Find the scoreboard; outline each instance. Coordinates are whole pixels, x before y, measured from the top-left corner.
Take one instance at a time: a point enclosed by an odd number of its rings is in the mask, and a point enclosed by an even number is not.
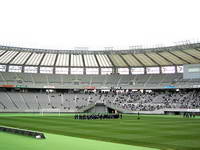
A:
[[[186,64],[188,65],[184,65],[183,79],[200,79],[200,64]]]

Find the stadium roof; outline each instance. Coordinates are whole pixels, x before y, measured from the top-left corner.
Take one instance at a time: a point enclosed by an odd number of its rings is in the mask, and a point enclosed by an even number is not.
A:
[[[178,46],[163,47],[144,49],[117,50],[104,50],[100,51],[90,50],[56,50],[42,49],[24,48],[16,47],[0,46],[0,64],[18,65],[35,66],[43,66],[66,67],[136,67],[161,66],[179,65],[188,64],[195,64],[200,63],[200,43],[194,43],[196,44],[176,45]]]

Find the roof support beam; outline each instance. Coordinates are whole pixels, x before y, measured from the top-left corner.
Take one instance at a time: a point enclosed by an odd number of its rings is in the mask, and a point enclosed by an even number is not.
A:
[[[29,59],[33,54],[32,52],[28,57],[23,64],[23,66],[26,64]]]
[[[9,64],[14,60],[17,55],[19,55],[20,52],[18,52],[18,53],[13,56],[13,58],[6,64]]]
[[[139,63],[143,65],[143,66],[140,67],[144,67],[144,74],[146,74],[146,67],[137,57],[132,54],[132,55]]]
[[[147,57],[157,65],[160,67],[160,64],[159,64],[150,57],[147,55],[146,54],[146,53],[143,54]]]
[[[98,60],[96,54],[94,54],[95,59],[98,65],[99,70],[98,68],[99,72],[99,76],[101,73],[101,68]]]
[[[100,66],[100,64],[97,58],[96,54],[94,54],[95,59],[98,65],[99,68]]]
[[[46,54],[45,52],[40,61],[37,69],[38,69],[38,73],[40,73],[40,66]]]
[[[169,53],[177,57],[181,60],[189,64],[192,64],[186,60],[184,60],[184,59],[180,57],[175,54],[171,53],[173,52],[167,51]]]
[[[113,62],[111,58],[110,59],[109,55],[106,55],[110,61],[113,67],[116,67]]]
[[[81,54],[81,55],[83,62],[83,67],[86,67],[85,62],[85,60],[83,54]]]
[[[194,58],[195,59],[196,59],[200,60],[200,58],[194,56],[189,53],[185,52],[186,51],[180,51]]]
[[[86,69],[85,66],[86,68],[85,64],[85,60],[83,54],[81,54],[82,59],[83,63],[83,74],[86,74]]]
[[[113,67],[113,73],[117,73],[116,68],[116,67],[113,62],[111,58],[110,59],[109,55],[106,55],[110,61]]]
[[[23,72],[24,72],[24,68],[26,63],[33,54],[32,52],[28,57],[23,64],[22,71]]]
[[[131,67],[130,66],[127,62],[121,55],[120,53],[119,55],[124,62],[125,62],[128,67],[129,71],[129,75],[131,75]]]
[[[54,66],[55,68],[56,64],[56,63],[58,59],[58,54],[56,54],[56,58],[55,59],[53,67]]]
[[[6,53],[8,51],[4,51],[0,56],[0,57]]]
[[[56,57],[54,63],[53,67],[54,65],[53,70],[54,75],[56,71],[55,72],[56,63],[58,58],[58,54],[56,54]]]
[[[172,64],[176,66],[176,64],[175,64],[171,61],[163,56],[159,53],[155,53],[157,54],[164,59]]]
[[[41,59],[38,66],[40,66],[44,58],[47,53],[44,53],[44,54]]]
[[[129,68],[130,66],[124,58],[119,54],[119,55],[121,58],[125,63]]]
[[[69,65],[68,74],[71,74],[71,53],[69,53]]]
[[[143,65],[142,67],[146,67],[136,56],[132,54],[132,55],[139,63]]]

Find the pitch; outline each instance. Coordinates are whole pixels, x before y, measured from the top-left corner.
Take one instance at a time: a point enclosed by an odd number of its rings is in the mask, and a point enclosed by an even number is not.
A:
[[[200,122],[200,117],[190,118],[184,118],[181,116],[148,115],[141,115],[141,119],[137,121],[137,115],[124,115],[123,119],[113,120],[74,120],[73,115],[71,114],[61,114],[61,116],[54,114],[48,114],[41,116],[38,114],[0,114],[0,125],[40,131],[47,133],[47,140],[44,142],[48,148],[45,149],[53,150],[53,147],[47,144],[49,139],[51,144],[57,141],[58,147],[64,143],[69,146],[69,145],[77,147],[78,145],[84,150],[85,146],[83,143],[87,143],[87,146],[94,150],[100,148],[96,142],[100,141],[104,141],[104,144],[100,143],[99,145],[106,145],[105,143],[111,142],[112,143],[119,143],[116,147],[110,145],[109,149],[115,148],[116,150],[123,149],[132,149],[134,148],[129,146],[141,146],[134,149],[141,149],[147,150],[149,148],[167,150],[200,150],[200,130],[199,126]],[[4,141],[3,143],[1,142],[0,149],[12,149],[9,145],[13,138],[23,141],[35,141],[28,145],[33,148],[38,148],[36,147],[40,145],[36,142],[42,142],[31,138],[14,135],[0,132],[0,141]],[[70,144],[62,141],[64,140],[61,139],[70,138],[71,136],[71,140]],[[78,141],[80,140],[89,140],[85,142],[83,141],[81,145]],[[28,148],[26,145],[24,149]],[[24,142],[22,143],[26,144],[28,143]],[[128,147],[122,147],[128,145]]]

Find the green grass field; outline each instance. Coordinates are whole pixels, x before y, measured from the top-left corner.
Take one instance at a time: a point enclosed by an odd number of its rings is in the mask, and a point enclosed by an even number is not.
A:
[[[34,149],[52,150],[57,149],[60,145],[60,149],[65,149],[68,145],[68,149],[79,150],[91,149],[94,150],[102,149],[117,150],[147,150],[148,148],[152,148],[166,150],[200,150],[200,118],[184,118],[181,116],[172,116],[150,115],[142,115],[140,120],[137,120],[137,115],[124,115],[123,119],[113,120],[74,120],[72,115],[68,114],[59,116],[57,115],[51,115],[41,116],[38,114],[0,114],[0,125],[20,128],[25,129],[41,131],[46,133],[47,139],[41,141],[32,138],[0,132],[0,149],[5,150],[10,150],[14,148],[8,145],[13,140],[15,149],[25,150],[28,146],[20,146],[20,142],[15,142],[18,140],[22,142],[21,145],[28,145]],[[138,146],[140,147],[133,147]]]

